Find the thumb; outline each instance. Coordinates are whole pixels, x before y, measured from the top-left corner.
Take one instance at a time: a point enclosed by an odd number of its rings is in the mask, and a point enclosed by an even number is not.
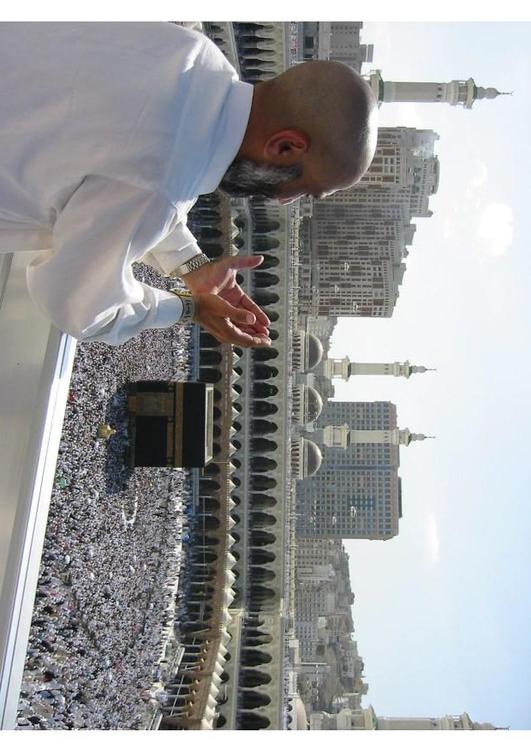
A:
[[[252,255],[250,256],[233,256],[231,259],[231,267],[235,269],[254,268],[262,264],[264,257],[263,255]]]

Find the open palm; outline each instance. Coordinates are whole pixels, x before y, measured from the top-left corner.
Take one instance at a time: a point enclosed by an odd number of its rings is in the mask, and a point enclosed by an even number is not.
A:
[[[268,332],[270,320],[257,304],[245,293],[236,280],[238,271],[258,267],[263,261],[263,256],[229,256],[204,265],[197,270],[183,276],[183,280],[194,295],[209,294],[217,295],[236,308],[251,312],[255,317],[255,322],[251,324],[240,324],[241,330],[260,338],[264,344],[269,343]]]

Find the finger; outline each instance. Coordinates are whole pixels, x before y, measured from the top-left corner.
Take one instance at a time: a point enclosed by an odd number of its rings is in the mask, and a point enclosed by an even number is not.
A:
[[[262,335],[270,338],[269,328],[256,323],[252,325],[239,324],[239,327],[247,332],[252,333],[256,335]]]
[[[251,312],[243,308],[237,307],[234,306],[220,296],[213,296],[211,303],[216,314],[223,318],[228,318],[236,324],[253,325],[256,321],[256,316]]]
[[[272,341],[267,332],[256,330],[255,328],[244,326],[239,326],[240,330],[252,336],[256,339],[259,339],[262,346],[272,346]]]
[[[256,317],[256,322],[268,327],[271,325],[271,322],[263,310],[246,294],[242,290],[242,296],[239,301],[239,305],[249,311],[253,313]]]
[[[233,325],[227,320],[223,320],[217,324],[217,328],[220,336],[225,343],[247,347],[254,346],[263,346],[266,344],[261,337],[249,334],[242,330],[238,327]]]
[[[263,347],[271,345],[271,341],[267,336],[257,335],[252,331],[246,331],[240,328],[236,329],[233,325],[222,320],[221,324],[218,319],[215,325],[211,322],[206,323],[202,322],[201,326],[217,339],[220,343],[228,343],[240,346],[244,348],[257,347]]]

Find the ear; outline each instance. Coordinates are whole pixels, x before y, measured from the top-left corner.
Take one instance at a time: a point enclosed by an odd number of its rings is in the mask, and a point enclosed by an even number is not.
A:
[[[271,163],[275,163],[279,165],[290,165],[299,161],[301,156],[309,149],[310,143],[310,139],[308,135],[302,131],[297,129],[285,129],[275,133],[268,138],[264,145],[264,155]]]

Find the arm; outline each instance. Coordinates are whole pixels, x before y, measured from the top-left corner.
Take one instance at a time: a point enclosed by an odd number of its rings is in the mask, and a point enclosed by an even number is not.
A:
[[[180,320],[183,305],[175,295],[143,284],[134,278],[131,264],[160,242],[171,229],[174,213],[173,207],[162,197],[127,184],[92,176],[86,178],[73,194],[59,215],[53,230],[54,249],[36,258],[30,265],[27,272],[28,286],[33,299],[58,328],[80,339],[119,345],[146,328],[169,327]]]
[[[201,256],[202,252],[199,247],[195,238],[186,225],[182,220],[176,226],[174,230],[143,257],[142,261],[150,265],[163,275],[168,275],[172,273],[174,269],[187,261],[191,260],[195,256]]]

